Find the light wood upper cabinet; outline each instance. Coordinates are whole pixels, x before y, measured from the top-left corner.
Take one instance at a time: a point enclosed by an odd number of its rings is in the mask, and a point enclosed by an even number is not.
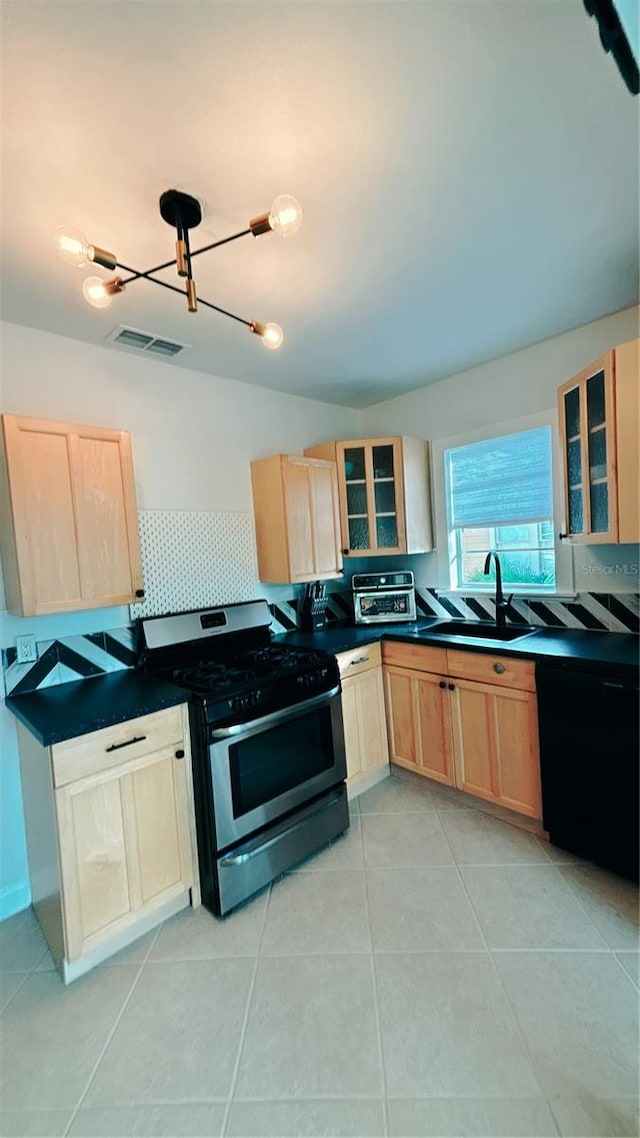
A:
[[[562,440],[566,535],[572,542],[587,544],[637,542],[640,538],[640,522],[638,452],[640,432],[639,397],[640,375],[637,339],[617,347],[563,385],[558,391],[559,422]]]
[[[349,788],[365,783],[370,775],[388,766],[389,758],[386,730],[380,644],[372,644],[342,653],[337,656],[342,685],[342,703],[347,769],[347,784]]]
[[[342,571],[336,467],[334,462],[317,460],[295,455],[274,455],[251,463],[251,468],[259,576],[261,581],[276,583],[292,583],[338,577]]]
[[[337,463],[343,556],[358,556],[419,553],[434,549],[431,512],[429,454],[429,445],[425,441],[403,437],[389,437],[376,439],[332,442],[305,449],[305,454],[316,458],[333,460]]]
[[[43,749],[23,727],[19,728],[20,754],[33,904],[54,958],[68,981],[189,902],[189,889],[195,889],[194,905],[199,903],[188,724],[185,706],[160,711]]]
[[[541,818],[540,773],[534,663],[526,660],[407,644],[384,642],[383,653],[391,761],[429,777],[536,819]]]
[[[0,464],[0,493],[2,508],[0,539],[8,610],[19,615],[34,615],[130,603],[140,596],[143,585],[130,437],[126,432],[2,415],[3,460]]]

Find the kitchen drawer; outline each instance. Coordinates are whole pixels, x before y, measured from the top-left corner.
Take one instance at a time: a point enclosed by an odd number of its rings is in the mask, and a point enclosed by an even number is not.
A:
[[[372,643],[368,645],[358,647],[338,654],[336,658],[338,663],[341,677],[343,679],[380,666],[382,658],[379,643]]]
[[[87,776],[101,772],[183,740],[182,706],[178,705],[119,723],[54,745],[51,750],[54,786],[58,787]]]
[[[384,641],[382,647],[382,655],[383,663],[416,670],[440,674],[446,674],[447,668],[447,652],[443,648],[392,641]]]
[[[447,650],[447,674],[456,677],[488,682],[494,685],[522,690],[531,692],[535,691],[535,665],[532,661],[502,656],[453,650]]]

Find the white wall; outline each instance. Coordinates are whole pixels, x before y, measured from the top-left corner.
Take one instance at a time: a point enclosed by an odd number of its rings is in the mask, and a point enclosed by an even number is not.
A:
[[[186,370],[176,365],[83,343],[5,322],[1,328],[1,411],[54,420],[67,420],[128,430],[132,436],[138,505],[143,509],[222,511],[252,511],[249,461],[278,451],[295,453],[320,440],[361,434],[360,412]],[[21,908],[29,899],[14,717],[2,706],[0,716],[0,917]],[[17,618],[0,611],[0,647],[14,645],[17,632],[33,632],[39,640],[116,627],[130,622],[127,607],[45,617]],[[257,368],[273,361],[264,361],[258,344]],[[256,581],[256,596],[263,591]]]
[[[556,408],[556,388],[616,345],[637,337],[640,331],[640,308],[633,307],[519,351],[449,377],[439,382],[365,409],[362,416],[364,436],[404,434],[433,440],[452,436]],[[638,546],[592,546],[573,549],[573,585],[576,591],[627,592],[638,590]],[[413,570],[417,582],[425,586],[437,586],[439,582],[436,554],[429,554],[407,559],[407,566]],[[380,562],[380,570],[392,567],[388,558],[386,563]]]
[[[404,434],[433,439],[456,435],[468,430],[497,424],[556,407],[556,388],[612,347],[639,335],[640,309],[633,307],[479,366],[451,376],[439,382],[363,410],[363,425],[366,436],[381,434]]]

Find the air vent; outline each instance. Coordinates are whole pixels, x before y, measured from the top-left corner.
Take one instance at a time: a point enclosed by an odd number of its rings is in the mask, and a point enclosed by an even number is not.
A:
[[[106,338],[107,341],[119,347],[132,351],[169,358],[173,358],[187,350],[190,345],[162,338],[140,330],[120,325],[116,327]]]

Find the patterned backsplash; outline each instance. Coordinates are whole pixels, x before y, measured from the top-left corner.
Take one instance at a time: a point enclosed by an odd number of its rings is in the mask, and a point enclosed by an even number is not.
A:
[[[551,597],[526,599],[521,597],[514,599],[506,611],[507,623],[552,627],[640,633],[640,593],[617,594],[584,592],[567,601]],[[418,616],[448,619],[495,620],[495,606],[492,598],[486,595],[464,596],[448,594],[432,588],[416,587],[416,604]],[[300,628],[299,601],[295,599],[271,605],[274,621],[274,631],[285,631]],[[329,593],[327,600],[327,623],[353,619],[352,595],[349,590]]]
[[[15,647],[4,649],[2,655],[7,693],[18,694],[131,667],[136,664],[136,656],[133,626],[102,632],[37,642],[38,659],[35,663],[17,664]],[[552,597],[514,600],[506,611],[507,622],[550,627],[640,633],[640,593],[617,594],[585,592],[566,602]],[[495,619],[495,607],[491,597],[448,595],[433,589],[416,587],[416,603],[419,616],[476,620]],[[273,632],[278,633],[300,628],[301,591],[299,596],[271,604]],[[327,619],[329,624],[353,620],[352,592],[341,590],[329,593],[327,600]]]

